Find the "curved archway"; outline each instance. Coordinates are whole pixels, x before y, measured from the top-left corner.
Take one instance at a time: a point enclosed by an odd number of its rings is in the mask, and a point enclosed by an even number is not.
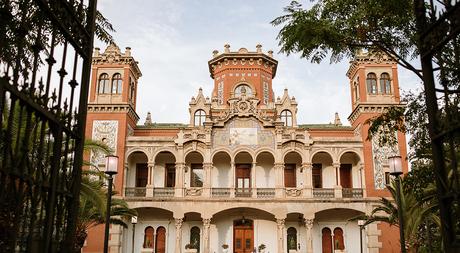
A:
[[[318,152],[314,153],[311,160],[313,168],[312,169],[312,182],[314,188],[333,188],[336,184],[336,174],[333,165],[333,159],[331,155],[327,152],[323,151]]]
[[[126,176],[125,181],[125,196],[145,196],[145,189],[138,189],[140,188],[144,188],[148,185],[150,181],[148,175],[149,177],[148,168],[148,157],[144,152],[140,151],[135,151],[130,154],[127,158],[128,167]]]
[[[288,188],[294,188],[300,185],[300,184],[297,179],[298,177],[298,170],[301,166],[302,162],[302,158],[300,154],[298,152],[292,151],[285,154],[284,159],[284,186]]]
[[[196,151],[192,151],[192,152],[187,153],[185,157],[185,163],[187,167],[186,174],[186,178],[185,182],[187,186],[194,187],[203,187],[204,181],[204,176],[203,163],[204,159],[202,154]]]
[[[163,151],[156,154],[155,159],[155,166],[153,170],[153,183],[154,187],[175,187],[176,169],[176,164],[175,166],[176,160],[174,154],[169,151]]]
[[[230,188],[232,179],[233,178],[231,168],[231,158],[228,152],[223,151],[219,151],[213,155],[212,162],[213,162],[212,177],[212,188]],[[216,194],[218,190],[212,191]]]
[[[362,188],[362,182],[363,182],[361,173],[359,169],[360,157],[356,152],[352,151],[348,151],[341,154],[339,161],[340,161],[340,185],[344,188]]]
[[[275,174],[274,167],[275,159],[272,153],[264,151],[257,154],[256,159],[256,165],[255,169],[254,174],[256,178],[256,186],[258,191],[258,195],[261,194],[268,194],[270,195],[275,192],[270,189],[275,189]]]

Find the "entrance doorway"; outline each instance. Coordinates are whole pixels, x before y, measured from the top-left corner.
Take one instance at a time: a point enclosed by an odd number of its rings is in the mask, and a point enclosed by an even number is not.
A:
[[[237,196],[241,196],[242,197],[247,196],[251,196],[251,187],[250,182],[251,184],[251,165],[249,164],[237,164],[236,167],[236,192]]]
[[[237,253],[252,253],[254,249],[254,233],[253,229],[254,229],[252,220],[248,220],[243,218],[244,219],[236,220],[234,222],[233,245],[234,252]]]
[[[352,188],[352,164],[341,164],[340,167],[340,176],[341,184],[342,188]]]

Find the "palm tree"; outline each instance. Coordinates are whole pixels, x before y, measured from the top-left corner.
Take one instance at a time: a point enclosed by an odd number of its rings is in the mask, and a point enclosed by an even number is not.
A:
[[[75,252],[79,252],[83,246],[87,236],[88,229],[98,225],[104,224],[106,215],[107,191],[105,184],[105,174],[97,169],[97,166],[85,160],[84,164],[90,168],[83,171],[80,195],[79,217],[77,224],[76,239]],[[118,225],[127,226],[124,219],[137,215],[136,211],[134,209],[130,209],[125,201],[119,198],[113,198],[112,200],[110,214],[110,223]],[[85,140],[85,151],[99,151],[109,155],[112,151],[107,145],[101,142],[90,140]],[[115,191],[112,195],[116,195]]]

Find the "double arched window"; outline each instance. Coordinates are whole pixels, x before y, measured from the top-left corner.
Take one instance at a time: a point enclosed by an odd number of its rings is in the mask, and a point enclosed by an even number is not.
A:
[[[382,73],[380,77],[380,89],[381,93],[386,94],[391,94],[391,86],[390,77],[388,73]]]
[[[122,77],[120,73],[115,73],[112,77],[110,81],[109,76],[109,75],[105,73],[104,73],[99,76],[98,85],[98,93],[101,94],[121,94],[122,92]]]
[[[367,76],[366,82],[367,84],[367,89],[369,94],[376,94],[378,93],[377,82],[377,78],[375,73],[369,73]]]
[[[292,115],[291,111],[287,110],[283,110],[280,115],[280,118],[282,122],[283,122],[285,126],[290,127],[294,124],[293,123]]]
[[[122,78],[120,73],[117,73],[113,75],[112,80],[112,94],[121,94],[122,90]]]
[[[108,94],[110,93],[109,78],[108,74],[104,73],[99,76],[98,87],[98,93],[101,94]]]
[[[206,114],[204,110],[197,110],[194,115],[194,126],[203,126],[206,118]]]

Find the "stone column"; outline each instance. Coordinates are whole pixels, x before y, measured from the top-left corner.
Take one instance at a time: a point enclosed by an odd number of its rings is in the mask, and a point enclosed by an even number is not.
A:
[[[153,191],[154,185],[154,179],[153,172],[155,164],[153,162],[149,162],[148,165],[148,179],[146,187],[146,196],[149,197],[153,197],[154,193]]]
[[[313,253],[313,245],[312,232],[313,224],[314,220],[312,219],[305,219],[306,229],[306,252],[309,253]]]
[[[276,219],[277,227],[277,234],[278,248],[277,252],[280,253],[284,252],[284,233],[285,223],[285,219]]]
[[[185,163],[183,162],[176,162],[175,167],[176,167],[175,184],[175,197],[182,197],[184,192],[184,173]]]
[[[174,252],[177,253],[181,253],[182,235],[182,230],[183,218],[175,218],[176,235],[175,250]]]
[[[340,175],[340,163],[333,163],[334,171],[335,169],[336,179],[336,184],[334,188],[334,194],[335,198],[342,198],[342,191]]]
[[[211,195],[211,184],[212,186],[211,179],[211,173],[213,165],[212,163],[203,163],[204,176],[203,191],[203,196],[208,197],[212,196]]]
[[[210,238],[210,227],[211,219],[209,218],[203,218],[203,253],[210,253],[210,247],[209,249],[210,242],[209,244]]]
[[[231,187],[230,192],[230,197],[234,198],[235,196],[235,190],[236,184],[235,186],[236,176],[235,165],[234,161],[231,161],[231,178],[230,189]]]
[[[255,198],[257,198],[257,193],[256,176],[256,162],[254,162],[252,163],[251,174],[251,182],[252,196]]]
[[[359,169],[361,185],[360,185],[363,190],[363,197],[366,197],[367,196],[366,191],[366,187],[365,174],[364,165],[363,163],[359,163]]]
[[[126,188],[127,187],[131,187],[129,186],[128,185],[128,172],[129,170],[128,163],[124,163],[124,172],[123,187],[124,191],[123,189],[122,195],[125,196]]]
[[[284,188],[283,175],[284,163],[276,163],[274,164],[275,172],[275,196],[276,198],[280,198],[284,197]]]
[[[312,198],[313,196],[313,191],[312,172],[312,163],[306,162],[307,163],[302,163],[302,167],[304,172],[304,197],[308,198]]]

